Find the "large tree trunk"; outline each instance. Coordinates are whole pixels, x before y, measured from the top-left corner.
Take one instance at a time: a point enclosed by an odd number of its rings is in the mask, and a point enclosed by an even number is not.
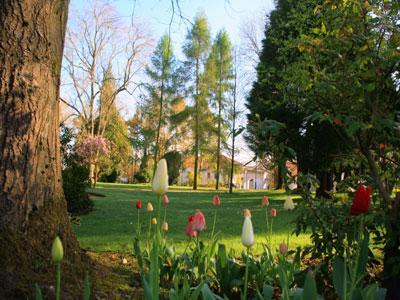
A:
[[[52,241],[57,234],[63,241],[67,263],[63,263],[63,270],[65,274],[72,274],[72,267],[76,272],[76,277],[81,275],[81,263],[79,245],[71,230],[61,183],[61,167],[59,143],[59,90],[61,65],[68,7],[68,0],[1,0],[0,6],[0,187],[0,298],[13,299],[24,299],[34,291],[33,286],[36,281],[42,288],[45,294],[51,294],[51,289],[45,287],[53,284],[54,265],[50,261],[50,250]],[[63,278],[68,280],[68,275]]]

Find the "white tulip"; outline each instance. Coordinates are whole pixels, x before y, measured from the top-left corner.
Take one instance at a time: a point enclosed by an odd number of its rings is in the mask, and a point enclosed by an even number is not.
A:
[[[284,204],[284,209],[287,210],[292,210],[296,207],[295,206],[291,197],[289,196],[288,196],[285,201]]]
[[[167,192],[168,188],[168,177],[167,164],[165,159],[161,159],[158,163],[157,166],[156,171],[153,178],[152,185],[152,191],[156,194],[160,196],[164,195]]]
[[[247,247],[251,247],[254,243],[254,235],[253,226],[251,221],[251,217],[248,216],[244,218],[244,222],[243,224],[241,240],[243,245]]]

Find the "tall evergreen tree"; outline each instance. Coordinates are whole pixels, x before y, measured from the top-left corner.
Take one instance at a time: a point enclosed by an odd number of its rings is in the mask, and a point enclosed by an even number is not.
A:
[[[209,81],[210,79],[211,101],[217,110],[217,141],[216,164],[216,189],[219,189],[220,168],[221,150],[221,143],[226,140],[223,134],[224,120],[223,115],[228,99],[228,95],[231,91],[233,74],[232,61],[232,46],[228,35],[225,30],[221,30],[217,35],[213,43],[211,53],[207,63],[208,70],[207,75]]]
[[[160,134],[163,126],[167,125],[170,114],[170,110],[171,102],[176,94],[177,86],[176,87],[177,82],[176,61],[174,57],[173,51],[170,38],[168,34],[164,34],[160,40],[151,58],[152,65],[146,69],[146,74],[150,77],[151,83],[147,87],[151,101],[158,103],[158,110],[157,123],[155,135],[154,156],[153,154],[154,164],[153,173],[154,173],[160,150]]]
[[[299,170],[316,174],[321,183],[317,195],[327,195],[324,191],[332,189],[333,179],[332,165],[337,154],[345,152],[345,145],[340,144],[337,132],[328,121],[316,127],[312,120],[306,119],[309,114],[309,108],[305,104],[306,98],[297,91],[295,85],[284,85],[285,70],[296,62],[301,53],[295,45],[297,40],[303,35],[310,33],[321,21],[321,15],[314,15],[314,8],[319,2],[315,0],[299,1],[281,0],[277,2],[276,9],[269,15],[269,21],[266,26],[265,37],[257,71],[257,81],[254,83],[246,104],[249,110],[247,132],[246,139],[252,150],[259,156],[263,157],[267,155],[273,157],[282,172],[284,170],[287,159],[296,162]],[[295,97],[287,92],[290,90],[297,93]]]
[[[194,115],[194,124],[193,129],[195,142],[194,145],[194,180],[193,189],[197,190],[197,177],[199,165],[199,157],[201,145],[201,135],[203,130],[202,125],[206,119],[201,116],[209,110],[206,99],[206,95],[204,85],[205,77],[203,75],[205,62],[208,56],[210,45],[210,34],[206,17],[203,15],[198,15],[195,19],[192,29],[188,33],[186,37],[186,41],[183,48],[184,53],[186,56],[186,60],[185,64],[190,72],[190,77],[193,83],[190,92],[193,98],[194,104],[191,110]],[[186,113],[190,111],[187,109]]]

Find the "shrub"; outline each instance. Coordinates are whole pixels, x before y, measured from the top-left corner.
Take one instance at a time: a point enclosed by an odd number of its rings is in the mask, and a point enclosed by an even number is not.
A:
[[[68,212],[75,214],[79,214],[86,213],[93,209],[93,202],[89,197],[86,191],[86,187],[89,171],[87,167],[83,166],[82,159],[75,154],[75,146],[72,142],[76,137],[72,129],[61,125],[61,134],[60,138],[61,144],[61,152],[63,164],[62,176],[64,193],[67,203]]]
[[[180,174],[180,170],[182,166],[182,156],[179,152],[175,151],[170,151],[172,152],[168,152],[162,157],[166,159],[168,168],[169,184],[169,185],[176,184],[178,180]]]
[[[119,174],[117,170],[115,169],[113,169],[110,173],[104,174],[101,175],[99,181],[104,182],[108,182],[113,183],[117,181]]]
[[[87,168],[77,163],[73,163],[68,166],[62,171],[63,185],[64,192],[67,203],[68,211],[74,214],[81,214],[89,212],[93,207],[93,201],[89,197],[86,191],[86,184],[89,172]]]
[[[143,170],[139,170],[134,176],[135,181],[138,183],[148,183],[150,180],[150,176],[147,171]]]

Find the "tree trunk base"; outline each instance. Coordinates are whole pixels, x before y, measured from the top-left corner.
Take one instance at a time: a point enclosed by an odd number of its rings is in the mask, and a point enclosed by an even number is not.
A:
[[[384,268],[383,272],[384,278],[384,287],[387,288],[386,300],[396,300],[400,299],[400,222],[399,224],[400,211],[399,202],[400,198],[400,194],[398,194],[395,201],[393,202],[393,206],[392,213],[388,222],[387,229],[387,236],[388,236],[384,250]]]
[[[1,228],[0,239],[0,299],[20,299],[33,298],[36,282],[41,289],[44,298],[55,299],[55,266],[51,258],[51,245],[56,235],[60,236],[64,249],[64,258],[62,262],[62,299],[78,299],[82,293],[82,285],[85,267],[88,261],[81,249],[77,240],[71,229],[64,198],[60,198],[53,201],[47,201],[44,207],[33,211],[29,216],[29,221],[25,232],[18,231],[6,225]]]

